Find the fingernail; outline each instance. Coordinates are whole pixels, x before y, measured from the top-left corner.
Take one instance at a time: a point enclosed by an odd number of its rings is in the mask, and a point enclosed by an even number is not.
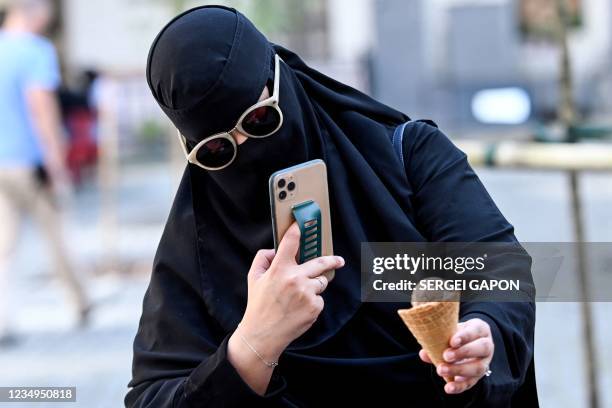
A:
[[[453,385],[449,385],[448,388],[449,393],[454,393],[456,391],[456,387]]]
[[[455,357],[455,354],[452,352],[445,352],[444,355],[444,359],[449,362],[450,362],[454,361]]]
[[[344,266],[345,262],[345,260],[340,256],[336,256],[336,260],[337,262],[340,266]]]
[[[445,366],[440,366],[438,371],[440,375],[445,375],[449,373],[449,368]]]
[[[462,342],[462,338],[460,337],[456,337],[453,341],[454,347],[456,347],[460,346]]]

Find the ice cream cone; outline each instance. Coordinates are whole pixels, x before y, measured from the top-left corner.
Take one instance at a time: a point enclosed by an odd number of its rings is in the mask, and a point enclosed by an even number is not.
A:
[[[413,307],[409,309],[401,309],[397,312],[418,342],[428,354],[430,358],[436,367],[444,361],[442,354],[449,347],[449,343],[452,336],[457,330],[459,308],[458,293],[453,293],[445,294],[444,299],[457,299],[446,301],[414,301],[415,298],[423,297],[423,294],[417,294],[413,293]],[[444,377],[445,381],[449,382],[454,379],[449,377]]]

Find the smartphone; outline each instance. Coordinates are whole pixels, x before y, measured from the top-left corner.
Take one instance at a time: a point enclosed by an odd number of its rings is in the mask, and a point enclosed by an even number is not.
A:
[[[321,248],[321,256],[333,255],[332,235],[326,165],[322,160],[316,159],[286,169],[280,170],[271,175],[269,179],[269,190],[273,232],[275,248],[277,249],[284,234],[294,221],[293,212],[293,206],[311,200],[319,205],[321,212],[321,226],[320,231],[322,235]],[[331,274],[326,274],[330,281],[333,276],[333,270]]]

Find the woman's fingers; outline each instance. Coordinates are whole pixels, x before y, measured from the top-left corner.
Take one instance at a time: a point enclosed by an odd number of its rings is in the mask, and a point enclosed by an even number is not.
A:
[[[457,332],[452,337],[450,341],[451,347],[456,348],[471,342],[476,339],[482,337],[490,336],[490,327],[486,322],[478,318],[474,318],[467,321],[459,323]]]
[[[313,278],[322,274],[327,271],[336,269],[344,266],[344,259],[339,256],[322,256],[306,262],[300,266],[300,268],[308,278]]]
[[[494,346],[491,337],[481,337],[456,349],[448,348],[443,354],[445,361],[450,362],[458,361],[469,358],[489,358],[493,353]]]
[[[473,387],[482,376],[454,375],[454,380],[444,385],[445,392],[449,394],[459,394]],[[421,360],[427,363],[432,363],[432,362],[427,352],[423,348],[419,352],[419,356]],[[453,374],[447,374],[441,375],[440,372],[447,372],[447,368],[441,368],[448,365],[444,364],[439,368],[437,370],[438,374],[445,377],[453,377]],[[473,368],[473,372],[478,372],[477,367],[467,367],[468,373]],[[451,366],[459,365],[457,364],[452,364]]]
[[[312,288],[313,288],[313,292],[317,295],[319,295],[324,292],[324,291],[327,287],[329,283],[327,279],[324,275],[322,275],[313,278],[309,278],[309,283]]]
[[[423,361],[427,363],[432,364],[432,362],[427,352],[423,349],[422,348],[419,352],[419,356],[421,359]]]
[[[300,242],[300,230],[296,222],[293,222],[291,226],[287,230],[284,235],[279,244],[277,253],[274,259],[274,263],[279,264],[296,264],[295,258],[299,248]]]
[[[484,376],[487,371],[494,352],[494,345],[491,333],[490,326],[485,321],[475,318],[459,324],[458,332],[451,339],[450,343],[451,347],[446,350],[443,354],[443,358],[447,363],[440,364],[436,369],[438,374],[443,377],[453,377],[454,380],[446,384],[444,388],[446,393],[453,394],[459,394],[471,388]]]
[[[455,378],[443,387],[448,394],[459,394],[474,386],[485,374],[494,352],[494,345],[489,324],[480,319],[475,318],[459,324],[457,332],[452,337],[450,341],[451,347],[444,351],[443,358],[447,363],[440,364],[436,369],[438,375],[446,378],[451,377]],[[425,351],[421,350],[418,355],[424,362],[431,363],[431,360]]]
[[[478,379],[484,375],[488,368],[488,366],[485,359],[473,359],[462,363],[448,364],[444,363],[439,365],[437,368],[437,372],[440,376],[447,377],[459,376],[466,377],[475,377]]]
[[[258,276],[266,272],[270,266],[275,255],[275,249],[262,249],[257,252],[254,258],[251,266],[250,273]]]
[[[444,385],[444,389],[446,393],[451,394],[458,394],[463,392],[471,388],[476,384],[478,380],[477,378],[473,378],[455,377],[455,381],[450,382]]]
[[[274,258],[275,254],[275,249],[262,249],[257,252],[255,257],[253,261],[253,265],[262,266],[260,267],[269,268]]]

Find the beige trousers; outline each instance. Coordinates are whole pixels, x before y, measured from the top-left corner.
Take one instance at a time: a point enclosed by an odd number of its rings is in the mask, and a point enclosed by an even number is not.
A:
[[[9,286],[9,275],[20,272],[13,269],[12,260],[20,234],[22,220],[25,215],[31,216],[39,228],[43,236],[48,243],[53,260],[53,265],[62,282],[67,288],[72,301],[80,312],[87,307],[87,300],[84,291],[71,266],[68,257],[61,230],[60,215],[53,203],[53,193],[48,189],[40,186],[35,176],[32,168],[22,167],[18,168],[0,168],[0,335],[7,330],[10,318],[9,301],[11,290]]]

